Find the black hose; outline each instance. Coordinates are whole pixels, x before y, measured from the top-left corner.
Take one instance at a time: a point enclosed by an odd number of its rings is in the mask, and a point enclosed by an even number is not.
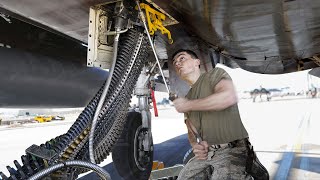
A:
[[[94,171],[95,172],[99,175],[101,179],[106,180],[111,180],[111,178],[108,172],[107,173],[104,169],[97,165],[90,162],[81,161],[77,160],[73,160],[71,161],[67,161],[62,163],[56,164],[52,166],[42,170],[38,172],[29,178],[28,180],[36,180],[44,177],[48,175],[53,172],[65,167],[71,166],[75,166],[83,168],[87,168]]]

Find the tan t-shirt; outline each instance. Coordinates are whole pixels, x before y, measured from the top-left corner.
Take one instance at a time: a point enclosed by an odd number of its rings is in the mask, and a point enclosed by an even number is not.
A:
[[[237,104],[236,104],[221,111],[194,111],[185,113],[185,118],[190,119],[192,123],[196,128],[198,132],[204,141],[207,141],[209,145],[227,143],[235,140],[244,138],[248,137],[248,134],[242,123],[239,112]],[[222,79],[232,79],[225,70],[216,67],[210,71],[201,75],[198,80],[194,83],[185,98],[191,99],[195,99],[204,98],[214,93],[214,88],[218,82]]]

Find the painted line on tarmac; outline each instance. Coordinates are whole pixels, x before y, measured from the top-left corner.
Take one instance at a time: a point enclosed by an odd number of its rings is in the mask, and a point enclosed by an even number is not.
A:
[[[302,170],[299,172],[298,179],[304,180],[308,179],[309,172],[308,171],[310,167],[309,166],[309,157],[306,157],[306,153],[308,153],[309,148],[307,144],[304,144],[302,147],[302,154],[303,152],[300,163],[300,167],[298,167]],[[306,128],[306,133],[304,133],[304,137],[303,142],[306,142],[307,137],[309,137],[310,131],[310,117],[309,115],[308,121],[305,123],[307,127]]]
[[[298,131],[297,134],[296,138],[292,139],[295,141],[287,143],[286,153],[283,154],[281,162],[274,179],[277,180],[289,179],[288,178],[292,163],[295,157],[296,153],[301,153],[302,151],[302,141],[303,137],[305,134],[304,133],[306,129],[308,124],[306,123],[309,121],[311,113],[310,112],[306,112],[304,116],[302,117],[299,125],[297,131]]]

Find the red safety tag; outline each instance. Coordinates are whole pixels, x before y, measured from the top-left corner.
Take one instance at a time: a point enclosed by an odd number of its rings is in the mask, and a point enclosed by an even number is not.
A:
[[[151,96],[153,104],[153,106],[155,117],[158,117],[158,112],[156,102],[154,90],[151,88],[150,87],[151,92]]]

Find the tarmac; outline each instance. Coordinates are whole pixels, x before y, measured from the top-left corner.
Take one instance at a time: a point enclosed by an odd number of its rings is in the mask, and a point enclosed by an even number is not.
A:
[[[319,112],[320,99],[307,99],[295,98],[297,99],[286,100],[262,101],[253,103],[251,100],[241,100],[239,104],[239,108],[242,119],[258,157],[263,165],[267,168],[270,174],[270,179],[320,179],[320,133],[319,129],[320,125],[320,110]],[[152,129],[154,144],[154,160],[163,161],[166,168],[181,163],[185,153],[190,147],[186,134],[187,130],[183,122],[183,115],[176,112],[172,106],[159,107],[159,117],[152,117]],[[16,127],[1,127],[0,130],[0,170],[7,174],[6,165],[14,167],[13,160],[20,160],[20,156],[24,154],[24,150],[33,144],[40,144],[56,136],[66,132],[75,120],[67,119],[65,121],[44,123],[38,123]],[[99,165],[103,167],[111,174],[113,180],[121,180],[113,166],[111,156]],[[92,173],[82,175],[79,179],[95,179],[96,175]]]

